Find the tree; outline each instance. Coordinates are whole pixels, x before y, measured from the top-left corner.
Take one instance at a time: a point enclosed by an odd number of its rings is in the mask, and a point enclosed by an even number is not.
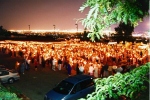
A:
[[[10,36],[10,32],[8,32],[5,28],[4,30],[3,26],[0,26],[0,36]]]
[[[2,25],[1,27],[0,25],[0,32],[4,30]]]
[[[116,40],[121,41],[122,39],[124,44],[125,42],[126,41],[131,41],[132,37],[132,33],[134,30],[134,29],[133,25],[129,22],[126,24],[122,22],[121,21],[118,27],[115,27],[115,30],[117,34],[115,35],[117,36]]]
[[[99,39],[103,36],[102,31],[107,28],[114,24],[120,23],[121,22],[127,24],[129,20],[134,27],[137,26],[139,21],[142,21],[143,18],[148,15],[149,5],[149,0],[87,0],[87,1],[83,3],[84,4],[80,7],[79,11],[83,12],[86,8],[89,8],[89,13],[88,13],[86,18],[82,19],[81,21],[84,26],[85,27],[90,30],[91,30],[91,33],[88,34],[88,38],[89,36],[94,42],[95,36]]]

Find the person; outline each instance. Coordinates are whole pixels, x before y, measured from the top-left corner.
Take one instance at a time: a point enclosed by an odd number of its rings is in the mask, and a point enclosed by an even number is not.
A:
[[[100,70],[100,76],[98,77],[103,78],[104,76],[104,66],[101,62],[101,64],[100,67],[101,65]]]
[[[89,70],[88,71],[91,76],[93,76],[94,68],[92,62],[90,66],[89,65]]]
[[[113,75],[113,64],[111,64],[110,66],[109,64],[108,71],[109,76],[112,75]]]
[[[37,67],[38,63],[36,58],[34,61],[35,72],[36,70],[37,72]]]
[[[123,71],[123,67],[122,69],[121,65],[119,65],[116,70],[116,73],[121,73]]]
[[[97,78],[98,78],[98,65],[96,61],[94,64],[94,77]]]
[[[67,63],[68,61],[66,55],[63,59],[63,66],[67,71]]]
[[[52,70],[56,71],[55,70],[56,64],[56,59],[54,57],[52,60]]]
[[[79,66],[79,74],[84,74],[84,67],[82,63],[80,63]]]
[[[108,67],[109,67],[106,61],[106,64],[103,66],[104,70],[104,77],[108,77]]]
[[[41,63],[43,68],[45,68],[45,60],[43,56],[41,58]]]
[[[24,61],[26,71],[27,70],[31,69],[30,68],[30,66],[26,59]]]
[[[58,60],[58,70],[61,70],[62,63],[61,56]]]
[[[17,61],[16,61],[15,65],[15,69],[18,73],[19,71],[19,67],[20,63]]]
[[[116,74],[116,71],[118,67],[115,62],[112,67],[112,73],[113,75]]]
[[[79,75],[80,73],[79,68],[79,64],[77,63],[75,68],[76,72],[76,75]]]
[[[38,57],[39,61],[39,64],[41,67],[42,63],[42,55],[39,55],[39,59]]]
[[[71,76],[71,71],[72,69],[70,64],[69,63],[68,61],[67,64],[67,71],[69,76]]]
[[[131,68],[129,61],[126,66],[126,72],[130,72],[130,68]]]
[[[84,70],[84,74],[88,74],[88,70],[90,65],[88,60],[85,64]]]
[[[51,69],[52,69],[52,65],[53,57],[52,55],[48,60],[48,63]]]
[[[25,68],[25,62],[23,62],[20,67],[20,74],[24,74]]]

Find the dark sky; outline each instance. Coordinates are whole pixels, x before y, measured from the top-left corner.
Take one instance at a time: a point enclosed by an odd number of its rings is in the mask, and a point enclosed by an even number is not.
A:
[[[72,30],[72,29],[76,30],[76,24],[75,26],[76,20],[74,19],[85,18],[88,11],[89,10],[84,11],[84,13],[79,12],[79,9],[81,6],[86,0],[0,0],[0,25],[2,25],[5,29],[10,30],[10,29],[17,30],[29,30],[28,25],[30,25],[31,30],[52,30],[54,29],[53,25],[56,25],[56,29],[65,30]],[[148,26],[149,20],[148,16],[144,21],[143,23],[139,23],[141,24],[135,29],[142,31],[150,29],[149,28],[149,24]],[[83,29],[83,27],[80,22],[79,25],[78,23],[79,29]]]

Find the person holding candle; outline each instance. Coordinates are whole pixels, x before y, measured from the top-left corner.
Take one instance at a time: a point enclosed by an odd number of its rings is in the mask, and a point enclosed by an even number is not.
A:
[[[84,67],[82,62],[80,62],[79,65],[79,72],[80,74],[84,74]]]
[[[17,60],[16,62],[15,65],[15,69],[18,73],[19,72],[19,68],[20,64]]]
[[[91,63],[88,71],[91,76],[93,76],[94,68],[92,63]]]

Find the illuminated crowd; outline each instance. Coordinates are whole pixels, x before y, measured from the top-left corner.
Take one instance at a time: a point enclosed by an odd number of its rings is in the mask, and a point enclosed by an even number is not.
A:
[[[55,42],[42,42],[22,41],[1,41],[0,46],[0,51],[4,53],[9,54],[13,57],[21,57],[25,59],[28,63],[29,64],[31,63],[40,65],[43,67],[47,67],[47,66],[51,67],[54,71],[56,70],[60,70],[65,67],[66,67],[65,64],[66,62],[70,64],[71,65],[71,69],[76,71],[78,75],[79,74],[89,74],[94,76],[95,77],[107,77],[108,75],[112,75],[118,71],[118,72],[122,72],[122,73],[132,69],[133,67],[137,67],[148,62],[149,61],[148,57],[149,53],[149,46],[148,44],[136,43],[135,44],[131,43],[122,44],[122,43],[116,44],[118,43],[112,42],[107,44],[103,43],[88,42],[84,42],[77,40],[69,40],[71,41]],[[79,70],[82,73],[78,73],[77,66]],[[58,63],[60,61],[63,63]],[[104,66],[108,68],[103,68]]]

